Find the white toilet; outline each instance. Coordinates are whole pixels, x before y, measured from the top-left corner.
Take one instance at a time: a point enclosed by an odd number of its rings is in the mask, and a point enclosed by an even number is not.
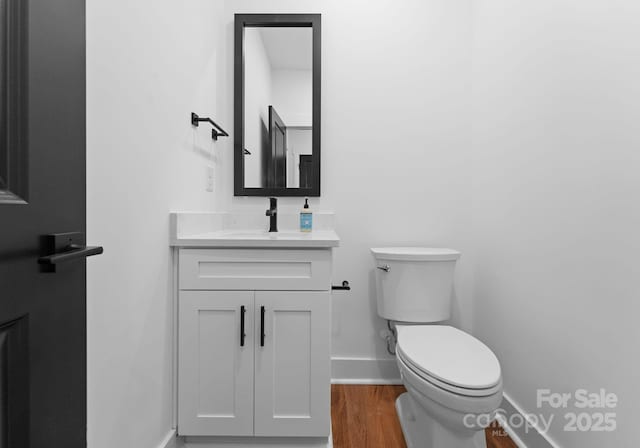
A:
[[[403,382],[408,392],[401,395],[396,402],[396,408],[408,448],[487,448],[483,429],[491,423],[502,400],[502,381],[499,361],[489,348],[471,335],[448,325],[427,325],[448,320],[450,315],[455,263],[461,254],[455,250],[413,247],[371,248],[377,264],[376,281],[378,314],[396,326],[396,357]]]

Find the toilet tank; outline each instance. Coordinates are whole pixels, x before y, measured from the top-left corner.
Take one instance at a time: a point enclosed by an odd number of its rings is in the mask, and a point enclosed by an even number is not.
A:
[[[377,309],[380,316],[389,320],[403,322],[423,323],[444,321],[450,319],[455,264],[460,255],[457,250],[438,248],[410,247],[388,247],[386,248],[371,248],[376,264],[375,274],[376,280]]]

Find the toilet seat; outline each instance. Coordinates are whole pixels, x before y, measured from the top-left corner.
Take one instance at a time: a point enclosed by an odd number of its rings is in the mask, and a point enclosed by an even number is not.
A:
[[[450,393],[459,396],[471,398],[480,398],[494,395],[502,390],[502,383],[501,379],[494,387],[483,389],[478,389],[464,388],[449,384],[427,374],[404,357],[400,350],[397,350],[397,356],[398,360],[402,367],[401,370],[404,369],[409,370],[411,373],[424,382],[429,384],[434,387],[441,390],[446,393]]]
[[[437,387],[456,394],[466,396],[486,396],[494,394],[502,388],[500,364],[493,352],[484,344],[472,336],[451,326],[433,325],[396,325],[398,340],[396,348],[397,356],[413,373]]]

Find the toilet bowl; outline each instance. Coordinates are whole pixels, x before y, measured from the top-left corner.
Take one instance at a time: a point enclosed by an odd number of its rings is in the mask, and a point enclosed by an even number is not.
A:
[[[449,326],[408,326],[398,325],[398,342],[396,348],[396,358],[403,382],[408,392],[397,398],[396,407],[408,448],[486,448],[483,429],[490,425],[502,400],[502,379],[497,358],[484,344],[466,333]]]
[[[371,248],[376,261],[376,285],[378,314],[395,325],[396,359],[407,393],[402,394],[396,401],[396,408],[408,448],[487,448],[483,429],[490,425],[502,400],[502,376],[498,359],[486,345],[472,336],[451,326],[437,324],[450,319],[455,264],[461,253],[450,249],[414,247]]]

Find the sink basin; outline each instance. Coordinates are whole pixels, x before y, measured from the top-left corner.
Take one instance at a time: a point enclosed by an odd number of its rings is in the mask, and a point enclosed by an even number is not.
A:
[[[231,238],[262,238],[279,239],[302,238],[311,238],[312,232],[297,232],[293,231],[273,232],[258,230],[253,231],[247,230],[227,230],[219,232],[221,236],[227,236]]]

